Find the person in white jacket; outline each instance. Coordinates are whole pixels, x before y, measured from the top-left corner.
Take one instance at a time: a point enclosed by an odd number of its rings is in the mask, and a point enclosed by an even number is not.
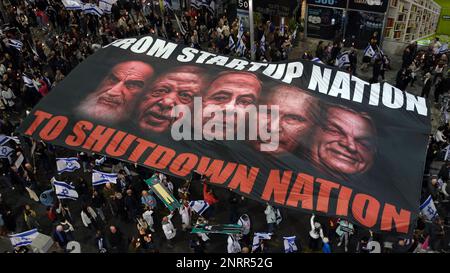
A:
[[[88,206],[83,206],[81,213],[81,218],[83,223],[85,227],[89,228],[93,228],[98,229],[97,215],[92,207]]]
[[[142,217],[147,223],[149,228],[152,232],[156,232],[155,231],[153,227],[154,223],[153,214],[154,212],[150,206],[146,206],[146,210],[145,211],[142,215]]]
[[[14,108],[15,103],[14,100],[16,97],[13,92],[9,86],[2,86],[1,96],[6,107],[9,109],[13,110]]]
[[[323,230],[320,223],[314,221],[315,216],[313,213],[310,220],[311,228],[311,229],[309,233],[309,248],[314,251],[316,251],[320,250],[320,244],[324,238]]]
[[[174,214],[173,212],[167,216],[163,217],[162,222],[162,228],[166,237],[169,249],[173,247],[171,241],[176,235],[176,230],[171,220]]]
[[[241,253],[241,246],[238,239],[239,239],[236,235],[232,235],[232,234],[228,236],[227,243],[227,249],[228,253]]]
[[[191,221],[192,211],[189,205],[189,203],[190,202],[187,201],[183,202],[183,204],[184,205],[179,208],[179,212],[181,216],[182,226],[182,230],[185,231],[190,228],[191,228]]]
[[[336,228],[336,232],[339,237],[339,241],[337,245],[339,247],[341,246],[344,241],[344,248],[345,252],[348,252],[348,246],[349,238],[354,232],[353,224],[344,219],[342,219],[339,221],[339,225],[337,229]]]
[[[267,206],[264,212],[266,216],[266,220],[268,227],[268,233],[273,233],[274,229],[275,229],[276,219],[276,210],[268,203],[267,202]]]
[[[245,214],[241,216],[238,221],[237,224],[243,226],[243,229],[242,234],[245,236],[249,234],[251,229],[251,222],[249,216],[246,214]]]

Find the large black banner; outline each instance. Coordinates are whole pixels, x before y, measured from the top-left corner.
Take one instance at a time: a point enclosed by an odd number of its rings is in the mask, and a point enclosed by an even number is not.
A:
[[[232,189],[241,194],[260,201],[317,214],[333,215],[349,219],[353,222],[373,230],[400,233],[411,233],[418,212],[420,191],[430,124],[429,112],[425,99],[399,90],[388,83],[371,84],[340,70],[303,60],[280,63],[260,63],[214,54],[183,46],[150,36],[118,40],[88,58],[38,104],[21,126],[20,131],[25,135],[76,150],[89,151],[139,164],[179,177],[188,177],[194,170],[207,176],[210,183]]]

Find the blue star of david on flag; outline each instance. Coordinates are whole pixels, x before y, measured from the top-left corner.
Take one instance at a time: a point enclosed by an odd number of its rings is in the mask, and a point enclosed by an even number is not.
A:
[[[118,173],[106,173],[95,170],[93,170],[92,177],[92,185],[95,186],[102,185],[100,184],[112,183],[116,184],[117,174]]]

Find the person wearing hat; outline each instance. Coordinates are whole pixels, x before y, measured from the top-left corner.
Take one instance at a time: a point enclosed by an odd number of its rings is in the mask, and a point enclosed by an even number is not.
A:
[[[432,85],[431,74],[430,72],[427,72],[424,77],[424,85],[422,91],[421,96],[427,98],[429,97],[429,95],[431,88]]]
[[[309,233],[309,247],[312,251],[316,251],[320,250],[320,243],[324,238],[323,230],[320,223],[314,221],[315,217],[315,216],[313,213],[310,219],[311,229]]]

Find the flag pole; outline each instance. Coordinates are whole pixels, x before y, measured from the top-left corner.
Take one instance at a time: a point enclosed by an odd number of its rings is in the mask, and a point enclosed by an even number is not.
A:
[[[249,21],[250,33],[250,44],[251,60],[255,61],[255,51],[253,50],[255,45],[254,36],[254,30],[253,11],[253,0],[250,0],[248,1],[249,5]]]

